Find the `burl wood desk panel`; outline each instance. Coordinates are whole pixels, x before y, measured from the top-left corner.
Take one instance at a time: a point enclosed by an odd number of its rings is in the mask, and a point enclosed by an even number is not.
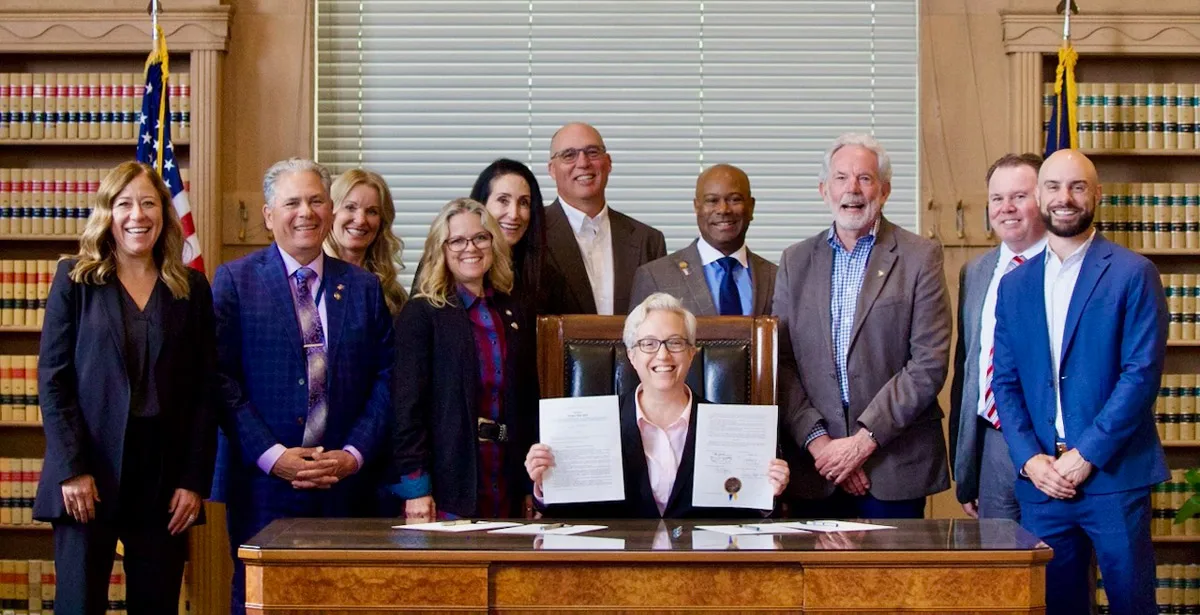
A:
[[[446,534],[393,530],[389,519],[293,519],[274,522],[238,551],[247,568],[247,611],[264,615],[440,613],[706,613],[951,613],[1024,614],[1045,612],[1045,565],[1052,551],[1011,521],[924,520],[887,522],[898,529],[872,532],[730,537],[691,529],[698,523],[678,521],[596,521],[610,529],[573,537],[502,536],[484,533]]]

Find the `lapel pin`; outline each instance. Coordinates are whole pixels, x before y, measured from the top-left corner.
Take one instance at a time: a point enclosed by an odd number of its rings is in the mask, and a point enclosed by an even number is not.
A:
[[[512,314],[511,310],[506,309],[505,311],[505,315],[510,316],[512,316]]]
[[[684,276],[690,275],[689,264],[685,261],[680,261],[678,264],[679,269],[680,269]]]
[[[510,326],[515,330],[519,330],[519,326],[518,325],[516,322],[512,322]]]
[[[337,290],[344,290],[344,285],[339,283],[336,287]]]
[[[885,274],[883,270],[877,270],[877,277],[883,277]]]
[[[334,300],[341,300],[341,294],[338,292],[333,293]]]

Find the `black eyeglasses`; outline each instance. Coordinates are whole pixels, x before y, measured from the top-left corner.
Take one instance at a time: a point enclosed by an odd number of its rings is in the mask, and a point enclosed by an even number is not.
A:
[[[476,235],[470,238],[460,237],[456,237],[446,240],[444,244],[453,252],[462,252],[466,250],[469,243],[481,250],[488,249],[492,244],[493,239],[490,233],[483,232]]]
[[[691,347],[691,344],[685,339],[681,337],[672,337],[666,340],[661,340],[654,338],[644,338],[635,342],[638,349],[647,354],[656,354],[661,347],[666,345],[667,351],[674,354],[682,352]]]
[[[601,146],[592,145],[581,149],[571,148],[564,149],[551,156],[551,159],[559,159],[566,163],[572,163],[576,161],[581,153],[591,160],[598,160],[606,153],[606,149]]]

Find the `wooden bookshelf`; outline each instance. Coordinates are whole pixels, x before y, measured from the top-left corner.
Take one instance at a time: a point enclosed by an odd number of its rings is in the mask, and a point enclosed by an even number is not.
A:
[[[1176,248],[1139,248],[1133,251],[1139,254],[1147,256],[1200,256],[1200,249]]]
[[[1160,543],[1200,543],[1200,536],[1196,535],[1188,536],[1164,535],[1156,535],[1152,537],[1153,542]]]
[[[48,524],[13,525],[15,524],[0,524],[0,531],[23,531],[46,532],[52,531],[52,525],[47,523]]]
[[[1169,347],[1200,347],[1200,340],[1180,340],[1176,339],[1174,340],[1168,340],[1167,345]]]
[[[58,234],[0,234],[0,241],[50,241],[73,242],[79,242],[80,235]]]
[[[1200,440],[1163,440],[1162,444],[1164,448],[1196,448],[1200,447]]]
[[[135,148],[137,144],[137,139],[77,139],[0,139],[0,146],[15,146],[24,147],[44,145],[49,146],[87,146],[91,145],[102,146],[122,146]],[[189,140],[172,139],[173,147],[185,147],[189,145]]]
[[[0,333],[41,333],[41,327],[37,325],[9,325],[7,326],[0,326]]]
[[[1122,149],[1091,148],[1079,150],[1087,156],[1144,156],[1153,157],[1194,156],[1200,156],[1200,149]]]

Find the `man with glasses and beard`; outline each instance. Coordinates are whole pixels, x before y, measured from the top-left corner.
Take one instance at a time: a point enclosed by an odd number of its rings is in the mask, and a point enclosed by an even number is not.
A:
[[[820,194],[834,216],[832,228],[788,248],[781,258],[775,289],[773,312],[779,319],[779,400],[786,458],[793,469],[791,497],[794,516],[812,518],[923,518],[926,496],[949,488],[946,448],[937,396],[947,376],[952,322],[939,245],[896,226],[881,214],[891,190],[891,161],[886,151],[873,137],[848,133],[837,138],[825,154],[819,180]]]
[[[993,390],[1010,455],[1019,473],[1015,488],[1023,526],[1053,548],[1055,555],[1047,567],[1047,613],[1090,613],[1089,568],[1094,548],[1113,614],[1155,613],[1155,565],[1150,533],[1150,487],[1170,477],[1152,416],[1163,367],[1169,317],[1158,272],[1151,261],[1105,239],[1091,225],[1102,191],[1094,164],[1077,150],[1060,150],[1047,158],[1039,173],[1037,199],[1049,236],[1046,250],[1001,279],[997,300]]]

